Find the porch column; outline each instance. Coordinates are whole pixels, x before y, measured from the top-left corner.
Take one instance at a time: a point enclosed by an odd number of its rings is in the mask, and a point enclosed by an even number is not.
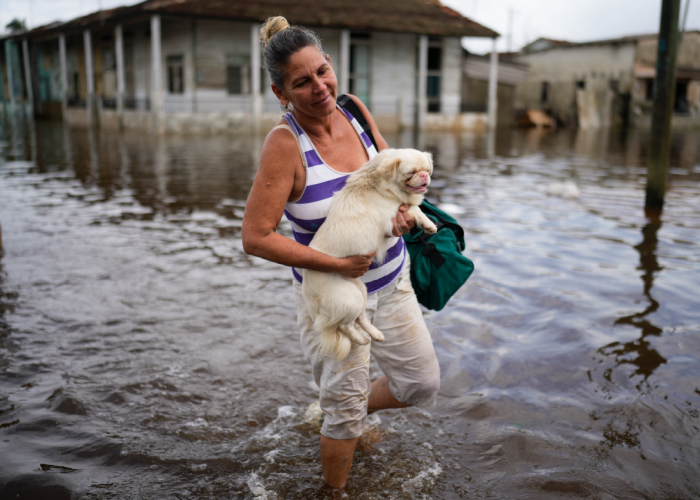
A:
[[[117,89],[116,102],[118,115],[121,116],[123,109],[125,90],[124,63],[123,44],[123,33],[122,24],[118,24],[115,29],[115,48],[117,80]]]
[[[15,101],[13,79],[13,71],[11,53],[12,43],[10,40],[6,40],[5,43],[6,66],[7,68],[8,90],[9,107],[10,112],[14,112],[15,106]]]
[[[427,70],[428,48],[428,35],[420,35],[419,40],[418,69],[417,95],[416,102],[416,113],[415,126],[416,130],[425,130],[425,116],[427,112]]]
[[[66,45],[65,34],[61,33],[59,36],[59,50],[60,68],[61,90],[62,116],[62,120],[66,122],[67,112],[68,81],[67,74],[67,68]]]
[[[95,93],[93,59],[91,38],[91,34],[89,30],[85,30],[83,34],[85,63],[86,81],[86,102],[88,117],[88,121],[92,124],[96,122],[97,115]]]
[[[161,22],[160,15],[153,15],[151,18],[151,48],[152,76],[151,109],[155,120],[156,130],[159,134],[163,132],[162,114],[163,110],[162,70]]]
[[[340,49],[338,65],[339,83],[340,94],[345,94],[349,93],[349,80],[350,58],[350,31],[346,29],[342,29],[340,35]]]
[[[6,101],[4,89],[4,80],[3,75],[2,66],[0,63],[0,100],[2,103],[2,110],[3,114],[7,113]],[[1,249],[1,245],[0,243],[0,247]]]
[[[492,49],[490,59],[490,68],[488,94],[488,128],[495,129],[497,122],[497,93],[498,71],[498,63],[497,40],[494,36],[492,40]]]
[[[28,40],[24,39],[22,42],[24,64],[25,80],[25,86],[27,98],[27,103],[25,103],[25,112],[29,115],[33,116],[34,101],[33,90],[31,75],[31,66],[29,56]]]
[[[254,130],[258,132],[261,126],[262,104],[262,98],[260,90],[261,84],[261,46],[258,38],[259,34],[259,25],[256,23],[251,26],[251,90],[253,113],[253,122]]]

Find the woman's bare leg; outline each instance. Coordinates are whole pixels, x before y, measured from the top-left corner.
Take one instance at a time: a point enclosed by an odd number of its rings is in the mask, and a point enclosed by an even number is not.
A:
[[[323,477],[328,484],[335,488],[343,488],[347,480],[351,466],[358,438],[346,439],[331,439],[322,435],[320,439],[320,449]],[[395,399],[389,390],[389,380],[384,376],[372,383],[368,406],[368,414],[380,410],[394,408],[402,408],[410,406]]]
[[[320,439],[320,451],[323,476],[326,482],[331,486],[335,488],[343,488],[347,480],[352,463],[354,451],[359,438],[343,439],[331,439],[322,435]]]
[[[389,389],[389,381],[385,375],[371,383],[371,391],[368,403],[368,414],[384,409],[402,408],[411,406],[400,402],[394,398]]]

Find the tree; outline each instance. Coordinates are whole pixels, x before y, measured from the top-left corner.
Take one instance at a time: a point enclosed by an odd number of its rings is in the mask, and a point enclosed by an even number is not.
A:
[[[15,18],[4,27],[12,32],[22,31],[26,30],[26,21]]]

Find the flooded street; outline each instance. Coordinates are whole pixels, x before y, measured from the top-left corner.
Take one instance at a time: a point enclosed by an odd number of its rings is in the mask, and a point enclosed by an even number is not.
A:
[[[318,392],[298,342],[290,269],[243,254],[240,235],[242,217],[264,136],[158,136],[65,128],[60,123],[0,124],[0,221],[5,254],[0,259],[0,499],[30,490],[45,499],[327,499],[317,451],[321,416],[313,409]],[[427,198],[450,211],[466,229],[467,255],[475,262],[476,272],[442,312],[425,312],[442,371],[442,385],[436,409],[388,411],[373,416],[356,455],[347,490],[351,499],[700,499],[700,143],[697,131],[674,134],[668,197],[660,223],[647,219],[643,211],[648,133],[499,130],[492,157],[485,136],[441,134],[386,136],[391,147],[416,147],[433,152],[436,172]],[[561,183],[576,182],[581,197],[561,197]],[[285,220],[279,231],[292,236]]]

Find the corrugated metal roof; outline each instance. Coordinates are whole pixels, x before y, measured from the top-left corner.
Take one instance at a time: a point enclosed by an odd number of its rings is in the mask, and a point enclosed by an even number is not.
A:
[[[464,16],[436,0],[224,0],[148,0],[139,4],[100,11],[65,22],[58,26],[54,24],[38,27],[22,35],[32,37],[40,37],[60,32],[76,31],[110,23],[122,22],[157,13],[164,15],[255,22],[263,22],[270,16],[284,15],[291,24],[300,24],[311,28],[328,27],[358,30],[396,32],[445,36],[498,37],[498,33]]]

